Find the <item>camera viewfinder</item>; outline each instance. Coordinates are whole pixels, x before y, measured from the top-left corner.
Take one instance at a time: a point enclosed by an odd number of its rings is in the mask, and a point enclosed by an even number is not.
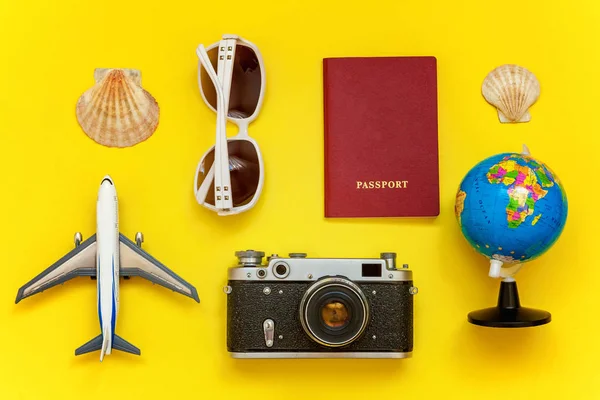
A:
[[[381,264],[366,263],[362,263],[362,277],[381,277],[382,268]]]

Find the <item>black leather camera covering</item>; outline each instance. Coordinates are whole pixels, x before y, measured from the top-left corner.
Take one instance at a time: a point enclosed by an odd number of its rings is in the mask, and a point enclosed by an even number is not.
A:
[[[359,338],[346,346],[332,348],[315,343],[305,332],[299,320],[299,304],[305,292],[314,282],[258,281],[228,281],[232,291],[227,296],[227,347],[230,352],[405,352],[411,352],[413,347],[413,295],[408,293],[413,281],[377,282],[355,282],[364,293],[368,301],[370,309],[370,319],[364,332]],[[274,345],[267,348],[262,323],[267,319],[272,319],[275,324]],[[271,291],[267,296],[263,291],[267,286]],[[283,335],[283,339],[279,339],[279,335]]]

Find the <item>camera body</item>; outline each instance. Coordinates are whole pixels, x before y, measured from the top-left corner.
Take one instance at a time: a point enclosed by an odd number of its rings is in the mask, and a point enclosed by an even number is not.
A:
[[[413,286],[412,274],[407,265],[397,268],[395,263],[396,253],[382,253],[380,258],[362,259],[307,258],[305,253],[292,253],[289,257],[269,256],[266,265],[262,263],[264,252],[248,250],[236,252],[240,264],[228,269],[228,285],[223,289],[227,295],[227,348],[233,358],[404,358],[412,356],[413,342],[413,295],[417,293],[417,288]]]

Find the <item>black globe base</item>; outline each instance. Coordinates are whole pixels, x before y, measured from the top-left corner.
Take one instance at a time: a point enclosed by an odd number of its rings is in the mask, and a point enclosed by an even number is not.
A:
[[[517,328],[538,326],[546,324],[551,321],[551,314],[546,311],[522,307],[520,305],[516,282],[514,281],[502,281],[497,306],[474,311],[468,314],[468,321],[473,324],[486,327],[509,328]]]
[[[513,328],[530,327],[547,324],[551,321],[551,313],[542,310],[520,307],[515,310],[504,310],[498,307],[493,307],[474,311],[468,314],[468,319],[470,323],[481,326],[503,328]]]

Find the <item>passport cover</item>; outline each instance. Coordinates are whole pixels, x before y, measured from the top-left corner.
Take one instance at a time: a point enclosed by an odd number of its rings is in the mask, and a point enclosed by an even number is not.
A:
[[[437,116],[437,73],[435,57],[366,57],[362,58],[324,58],[323,63],[324,84],[325,176],[325,217],[430,217],[439,215],[438,127]]]

